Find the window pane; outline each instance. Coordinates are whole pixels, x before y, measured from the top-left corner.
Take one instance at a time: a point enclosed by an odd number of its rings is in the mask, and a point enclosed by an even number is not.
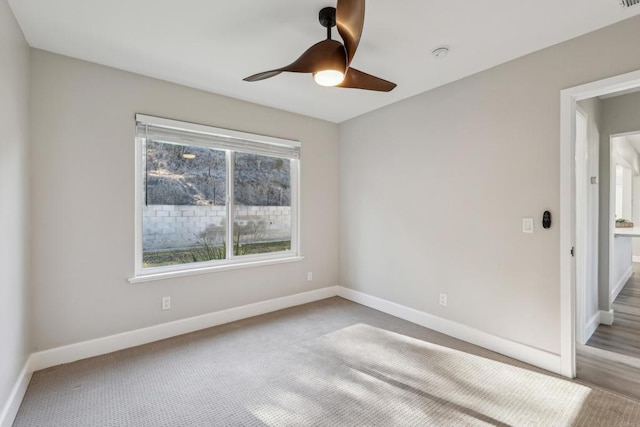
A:
[[[291,160],[287,159],[243,153],[234,153],[234,222],[233,255],[244,255],[284,251],[291,249]]]
[[[143,267],[152,267],[199,262],[226,258],[226,151],[148,140],[143,145],[145,156],[143,187]]]

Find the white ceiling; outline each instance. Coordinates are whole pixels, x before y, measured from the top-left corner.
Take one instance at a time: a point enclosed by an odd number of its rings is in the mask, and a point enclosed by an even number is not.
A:
[[[29,44],[33,47],[253,102],[335,122],[340,122],[543,48],[611,24],[640,13],[640,6],[625,9],[619,6],[618,0],[540,0],[529,1],[499,0],[468,1],[380,0],[367,2],[365,28],[359,49],[352,65],[356,68],[397,83],[398,87],[391,93],[320,87],[314,84],[311,76],[286,73],[268,80],[252,83],[241,81],[245,76],[291,63],[308,47],[324,38],[325,31],[318,22],[317,13],[324,6],[335,6],[335,0],[181,0],[8,0]],[[450,45],[451,53],[444,61],[433,58],[429,52],[439,45]]]

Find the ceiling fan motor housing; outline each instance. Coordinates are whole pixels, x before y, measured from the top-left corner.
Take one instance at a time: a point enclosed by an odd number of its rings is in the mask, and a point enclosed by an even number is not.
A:
[[[321,9],[319,13],[319,21],[322,26],[326,28],[331,28],[336,26],[336,9],[333,7],[326,7]]]

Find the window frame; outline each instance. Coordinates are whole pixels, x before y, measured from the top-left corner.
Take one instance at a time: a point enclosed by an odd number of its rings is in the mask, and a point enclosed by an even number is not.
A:
[[[145,199],[143,184],[145,169],[144,138],[135,133],[135,263],[134,276],[127,280],[131,283],[139,283],[170,278],[267,265],[299,261],[302,260],[300,240],[300,158],[285,158],[291,161],[290,169],[291,181],[291,250],[263,254],[233,255],[232,239],[235,219],[234,182],[234,153],[239,152],[252,152],[242,150],[241,141],[247,141],[299,149],[302,145],[297,141],[185,122],[140,114],[135,115],[136,128],[140,123],[215,137],[225,138],[228,146],[230,140],[238,140],[238,149],[222,148],[206,141],[184,141],[184,145],[216,149],[226,152],[226,215],[227,253],[225,259],[156,267],[143,267],[143,206]]]

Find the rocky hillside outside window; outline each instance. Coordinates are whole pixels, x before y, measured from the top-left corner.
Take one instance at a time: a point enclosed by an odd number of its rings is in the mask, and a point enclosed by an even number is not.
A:
[[[138,155],[137,199],[136,276],[266,261],[299,256],[298,241],[299,160],[300,146],[298,142],[146,116],[136,115],[136,148]]]

